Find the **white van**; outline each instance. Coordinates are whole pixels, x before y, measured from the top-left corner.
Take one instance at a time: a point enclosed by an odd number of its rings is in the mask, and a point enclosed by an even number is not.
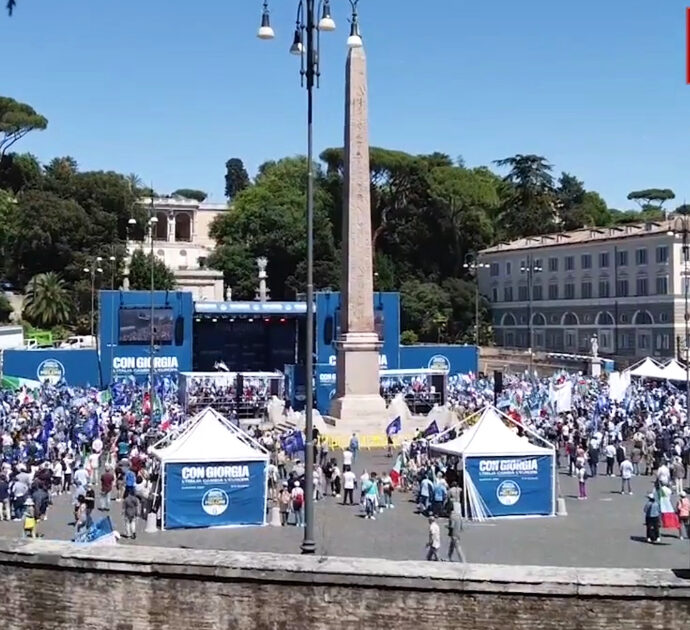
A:
[[[59,348],[86,348],[95,347],[95,337],[90,335],[80,335],[76,336],[71,336],[59,344]]]

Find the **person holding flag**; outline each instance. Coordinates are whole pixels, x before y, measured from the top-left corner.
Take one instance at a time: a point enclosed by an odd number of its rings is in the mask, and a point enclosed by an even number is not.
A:
[[[398,434],[402,431],[401,421],[401,417],[397,415],[389,424],[386,429],[387,443],[387,457],[392,457],[393,436]]]

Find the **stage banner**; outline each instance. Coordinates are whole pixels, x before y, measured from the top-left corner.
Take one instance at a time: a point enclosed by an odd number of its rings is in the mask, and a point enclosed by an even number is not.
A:
[[[553,457],[549,455],[540,456],[522,456],[512,457],[502,456],[484,457],[480,456],[467,458],[465,464],[465,473],[471,480],[485,506],[487,516],[495,517],[527,515],[550,515],[554,513],[553,478]]]
[[[164,527],[168,529],[212,527],[234,525],[262,525],[265,520],[265,505],[266,483],[265,474],[266,462],[205,463],[173,463],[165,464]]]

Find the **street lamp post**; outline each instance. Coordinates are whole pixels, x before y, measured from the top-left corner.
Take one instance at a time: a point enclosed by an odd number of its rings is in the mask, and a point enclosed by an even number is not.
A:
[[[96,256],[93,260],[90,266],[83,269],[84,273],[90,274],[91,305],[90,314],[90,335],[92,339],[95,338],[95,295],[96,275],[104,273],[100,265],[103,259],[99,256]]]
[[[473,275],[475,283],[475,314],[474,318],[475,328],[475,346],[479,349],[479,332],[480,328],[479,309],[480,296],[479,293],[479,269],[491,267],[488,263],[479,262],[476,252],[470,252],[465,255],[465,260],[462,267],[467,270]]]
[[[150,356],[149,367],[149,400],[151,407],[151,412],[150,417],[153,418],[154,396],[154,368],[155,334],[154,319],[155,309],[154,304],[155,282],[155,276],[154,272],[155,268],[154,239],[158,219],[155,214],[154,199],[152,194],[149,212],[150,248],[150,297],[151,301],[150,320],[150,347],[149,352]]]
[[[669,231],[669,235],[680,235],[682,240],[683,270],[684,319],[684,336],[686,383],[686,413],[690,418],[690,320],[689,301],[690,279],[688,275],[690,224],[690,215],[684,213],[675,217],[673,221],[673,229]]]
[[[319,86],[320,68],[320,33],[335,31],[336,25],[330,10],[330,0],[299,0],[294,35],[290,53],[300,57],[301,62],[300,73],[302,86],[307,89],[307,201],[306,214],[307,250],[305,362],[306,399],[305,420],[305,530],[301,549],[304,554],[315,553],[313,489],[314,454],[313,433],[313,372],[314,301],[313,296],[313,224],[314,202],[313,141],[313,89]],[[271,40],[276,36],[270,21],[268,0],[264,0],[260,27],[256,36],[263,40]],[[352,10],[352,24],[348,47],[361,46],[356,8],[359,0],[349,0]]]
[[[533,275],[542,271],[542,267],[539,263],[535,262],[531,254],[527,258],[526,262],[521,265],[520,271],[527,274],[528,309],[528,325],[529,347],[529,370],[531,376],[533,369],[533,350],[534,346],[533,341],[532,311],[533,289]]]

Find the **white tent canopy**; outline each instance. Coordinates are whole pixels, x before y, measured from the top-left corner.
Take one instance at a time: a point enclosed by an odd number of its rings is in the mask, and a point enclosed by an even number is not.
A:
[[[189,420],[177,437],[165,446],[163,441],[153,446],[150,452],[164,463],[258,461],[268,460],[269,454],[259,443],[212,408],[208,407]]]
[[[630,375],[633,376],[663,380],[668,378],[661,367],[654,361],[648,357],[633,369],[629,371]]]
[[[443,443],[431,443],[430,448],[435,451],[461,457],[482,455],[487,456],[508,456],[541,455],[553,454],[553,448],[534,445],[525,437],[518,436],[516,432],[507,426],[502,418],[503,414],[492,406],[487,406],[481,413],[479,420],[459,437]]]
[[[679,362],[674,359],[672,359],[663,367],[662,371],[665,379],[676,381],[685,381],[687,377],[687,371]]]

